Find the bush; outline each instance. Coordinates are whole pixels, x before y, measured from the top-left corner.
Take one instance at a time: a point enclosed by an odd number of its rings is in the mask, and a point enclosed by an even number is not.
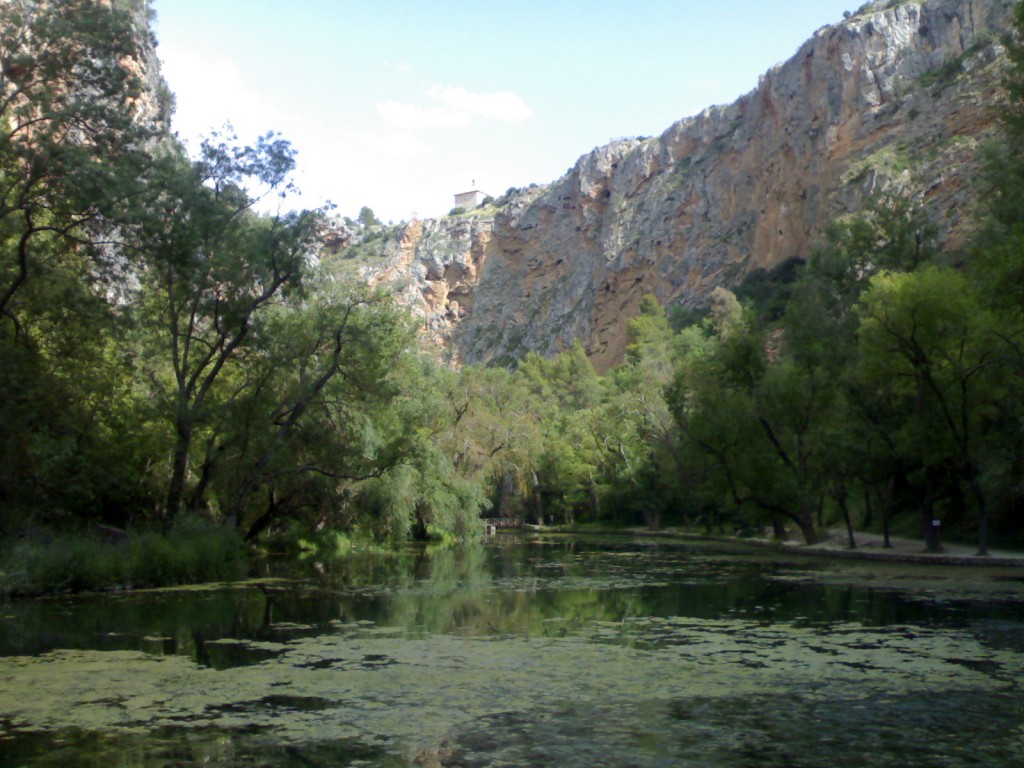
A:
[[[246,551],[242,540],[235,529],[216,525],[199,518],[182,518],[166,534],[147,532],[132,534],[123,542],[108,542],[89,535],[62,534],[47,542],[19,541],[0,555],[0,595],[35,595],[71,591],[91,591],[118,587],[145,588],[236,579],[244,576],[247,568]]]

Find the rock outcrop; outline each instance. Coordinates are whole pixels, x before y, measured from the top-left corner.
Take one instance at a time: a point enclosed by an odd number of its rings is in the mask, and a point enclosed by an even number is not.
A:
[[[457,362],[511,363],[531,349],[552,355],[580,338],[599,371],[620,361],[626,344],[626,323],[647,293],[667,304],[700,305],[716,286],[734,284],[752,270],[772,266],[791,257],[804,257],[829,221],[858,210],[871,192],[895,184],[918,196],[941,224],[944,241],[953,249],[963,241],[972,205],[971,177],[976,171],[977,144],[992,131],[1005,55],[999,41],[1014,0],[887,0],[866,6],[836,26],[822,28],[787,61],[766,72],[756,89],[728,106],[713,107],[673,125],[658,138],[616,141],[582,156],[568,174],[551,184],[517,192],[496,211],[408,224],[398,241],[388,244],[370,279],[403,284],[403,300],[424,317],[427,334]]]
[[[437,220],[413,221],[402,228],[398,236],[389,240],[382,246],[379,261],[361,270],[361,277],[372,285],[390,285],[400,301],[424,319],[422,334],[428,345],[435,347],[450,361],[458,360],[452,354],[451,342],[455,328],[474,311],[475,296],[484,263],[490,250],[491,235],[495,225],[494,217],[474,216],[460,216]]]

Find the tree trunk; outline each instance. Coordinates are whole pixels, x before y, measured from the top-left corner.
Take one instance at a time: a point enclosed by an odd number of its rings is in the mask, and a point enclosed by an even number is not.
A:
[[[501,518],[514,516],[512,508],[512,502],[515,497],[515,480],[511,473],[507,471],[502,474],[501,479],[498,485],[498,503],[496,509],[497,517]]]
[[[756,505],[769,514],[775,537],[785,537],[785,530],[781,522],[782,517],[793,521],[799,528],[807,545],[819,542],[819,535],[816,528],[812,509],[810,504],[806,503],[802,504],[797,512],[762,500],[751,499]]]
[[[848,545],[849,549],[855,549],[857,548],[849,506],[847,503],[847,492],[844,484],[838,490],[836,494],[837,502],[843,514],[848,536]]]
[[[979,533],[979,547],[977,555],[983,557],[988,555],[987,505],[985,496],[983,491],[975,476],[972,468],[971,488],[976,500],[978,507]]]
[[[429,538],[427,526],[427,516],[430,510],[428,505],[422,501],[415,504],[415,521],[412,530],[412,535],[415,540],[425,541]]]
[[[21,326],[13,312],[8,310],[9,303],[14,295],[28,279],[28,247],[29,239],[36,231],[33,223],[31,210],[26,209],[24,213],[26,228],[19,241],[18,252],[18,274],[4,293],[0,298],[0,316],[5,315],[10,317],[16,327],[14,337],[16,340]]]
[[[818,531],[815,527],[813,519],[809,516],[802,516],[794,519],[800,529],[805,541],[808,545],[817,543],[819,539]]]
[[[807,545],[818,543],[821,539],[820,531],[822,530],[820,526],[815,525],[814,511],[811,499],[805,499],[800,505],[796,513],[791,515],[791,519],[797,524],[802,534]]]
[[[891,539],[891,513],[895,482],[896,478],[891,476],[886,486],[885,495],[882,504],[883,540],[883,548],[892,548]]]
[[[942,547],[939,532],[939,526],[935,525],[934,510],[935,495],[932,486],[930,476],[927,481],[928,486],[921,504],[921,518],[920,523],[925,546],[925,551],[929,553],[940,553],[944,551]]]
[[[862,523],[862,527],[866,530],[869,529],[873,520],[873,510],[871,500],[871,490],[867,483],[863,483],[864,505],[864,515]]]
[[[539,478],[536,472],[532,472],[533,486],[533,501],[534,513],[537,525],[544,526],[544,511]]]
[[[210,483],[217,463],[215,456],[222,452],[222,446],[215,447],[215,438],[211,437],[206,446],[206,455],[201,466],[196,483],[188,503],[188,511],[194,513],[201,512],[204,502],[206,491]]]
[[[178,514],[180,510],[184,493],[191,439],[191,427],[184,418],[179,417],[175,447],[172,457],[172,471],[165,506],[165,521],[168,525]]]
[[[597,486],[592,473],[589,478],[588,489],[588,495],[590,508],[591,518],[594,521],[599,520],[600,511],[599,506],[599,496],[597,490]]]
[[[252,542],[268,528],[272,522],[276,520],[280,507],[275,493],[271,491],[268,495],[267,507],[263,514],[253,522],[245,534],[244,540],[248,542]]]
[[[661,530],[662,524],[662,517],[660,505],[652,502],[644,507],[643,514],[646,527],[652,531],[657,531]]]

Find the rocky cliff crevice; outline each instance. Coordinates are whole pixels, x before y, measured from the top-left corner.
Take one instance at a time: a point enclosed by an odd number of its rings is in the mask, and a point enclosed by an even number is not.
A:
[[[991,130],[1004,57],[998,38],[1014,5],[1013,0],[890,1],[870,4],[838,25],[821,28],[789,60],[765,73],[756,89],[730,105],[713,107],[673,125],[658,138],[618,141],[582,156],[568,174],[551,184],[519,192],[491,216],[475,215],[408,224],[400,240],[389,244],[371,279],[404,285],[402,299],[423,316],[427,333],[457,361],[508,364],[530,350],[552,355],[580,337],[599,371],[621,360],[626,342],[626,323],[645,294],[654,294],[665,304],[701,305],[716,286],[733,284],[753,269],[772,266],[790,257],[804,257],[829,220],[857,211],[878,188],[895,184],[919,196],[940,223],[950,248],[962,243],[972,202],[969,189],[978,144]]]
[[[409,307],[423,319],[422,336],[427,344],[442,352],[451,361],[451,341],[454,329],[473,311],[476,290],[484,263],[490,250],[490,241],[495,222],[494,217],[464,216],[439,220],[413,221],[403,227],[397,236],[385,242],[375,263],[361,269],[361,277],[371,285],[387,285],[395,292],[399,302]]]

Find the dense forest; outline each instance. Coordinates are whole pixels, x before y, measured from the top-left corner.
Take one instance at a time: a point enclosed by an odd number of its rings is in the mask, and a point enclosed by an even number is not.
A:
[[[418,347],[416,324],[386,292],[362,285],[324,253],[332,211],[290,211],[287,201],[295,158],[289,143],[272,132],[247,145],[230,135],[213,135],[192,156],[167,132],[172,97],[146,81],[141,37],[137,9],[82,0],[1,5],[0,147],[0,530],[5,544],[0,591],[28,591],[41,568],[58,587],[92,587],[112,578],[138,584],[213,577],[241,564],[249,547],[343,549],[353,543],[477,536],[482,515],[518,515],[536,523],[677,526],[719,532],[788,528],[813,543],[831,526],[920,534],[931,549],[941,547],[938,532],[980,545],[1024,543],[1024,8],[1018,8],[1001,116],[1003,139],[983,150],[974,241],[960,254],[942,249],[926,211],[893,188],[859,214],[833,223],[809,258],[752,275],[732,291],[717,289],[704,313],[666,312],[651,298],[632,322],[626,361],[603,377],[595,374],[580,343],[553,360],[529,355],[514,369],[444,366]],[[106,556],[108,571],[70,568],[70,559],[96,564],[103,546],[129,539],[132,556]],[[367,208],[356,226],[373,229]]]

